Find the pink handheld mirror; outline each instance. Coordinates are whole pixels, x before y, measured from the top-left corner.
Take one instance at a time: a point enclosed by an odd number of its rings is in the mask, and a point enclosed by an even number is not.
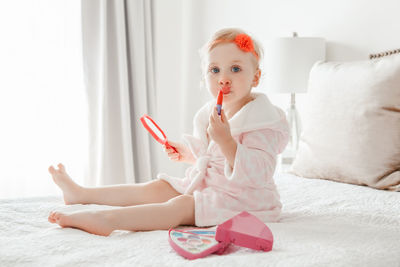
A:
[[[163,131],[161,129],[150,116],[146,115],[145,115],[141,117],[140,120],[145,128],[153,137],[153,138],[161,144],[166,146],[167,149],[171,148],[176,152],[178,153],[176,149],[168,143],[167,138]]]

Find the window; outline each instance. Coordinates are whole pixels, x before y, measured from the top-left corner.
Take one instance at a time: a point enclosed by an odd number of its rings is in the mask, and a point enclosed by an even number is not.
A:
[[[48,166],[62,161],[75,181],[82,183],[85,170],[87,154],[87,107],[83,78],[81,43],[81,13],[80,0],[15,0],[15,1],[0,1],[0,198],[46,195],[54,195],[62,193],[52,180],[47,170]]]

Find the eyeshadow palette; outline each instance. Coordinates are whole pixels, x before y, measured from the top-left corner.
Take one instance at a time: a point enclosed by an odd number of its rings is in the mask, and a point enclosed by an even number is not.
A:
[[[196,228],[197,229],[181,229],[183,230],[173,229],[169,229],[169,243],[179,254],[188,259],[195,259],[203,257],[213,253],[222,254],[231,243],[241,247],[245,247],[257,250],[268,251],[272,250],[273,242],[273,237],[272,233],[265,223],[260,220],[255,216],[245,211],[244,211],[239,214],[217,226],[216,230]]]
[[[217,253],[219,254],[223,253],[228,244],[222,242],[218,242],[215,238],[216,232],[215,230],[203,229],[195,228],[197,229],[187,229],[183,230],[171,229],[169,231],[169,242],[174,249],[181,255],[186,258],[190,259],[194,259],[203,257],[213,253]]]

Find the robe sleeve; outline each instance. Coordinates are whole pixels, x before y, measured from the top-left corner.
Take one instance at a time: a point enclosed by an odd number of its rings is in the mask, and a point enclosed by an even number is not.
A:
[[[288,141],[288,133],[269,129],[263,129],[245,133],[237,141],[237,147],[233,169],[231,168],[227,160],[225,160],[224,173],[226,178],[230,181],[244,187],[256,188],[265,187],[269,187],[273,182],[272,178],[276,167],[277,155],[282,152]]]

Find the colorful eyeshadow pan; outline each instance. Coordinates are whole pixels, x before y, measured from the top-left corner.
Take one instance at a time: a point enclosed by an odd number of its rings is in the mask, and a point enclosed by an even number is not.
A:
[[[205,255],[221,250],[222,244],[215,240],[215,233],[217,232],[204,229],[205,230],[199,229],[186,231],[184,230],[175,230],[171,229],[169,233],[170,238],[169,239],[170,243],[174,248],[175,250],[179,251],[181,255],[191,259],[202,257]]]

